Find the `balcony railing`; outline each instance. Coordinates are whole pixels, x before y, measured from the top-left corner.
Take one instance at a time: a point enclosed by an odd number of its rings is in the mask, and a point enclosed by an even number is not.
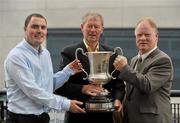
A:
[[[7,106],[6,103],[7,105],[6,94],[6,90],[0,90],[0,123],[6,122],[5,121],[5,114]],[[180,123],[180,102],[176,103],[172,102],[174,103],[171,103],[172,114],[173,118],[173,123]],[[175,97],[179,98],[178,97],[180,98],[180,90],[171,90],[171,97]]]
[[[7,105],[5,104],[7,104],[6,101],[7,103],[6,96],[6,90],[4,89],[2,90],[0,90],[0,123],[3,123],[5,120],[5,113]]]
[[[173,119],[173,123],[180,123],[180,102],[176,101],[178,102],[173,102],[171,103],[171,107]],[[178,96],[180,99],[180,90],[171,90],[171,97],[177,98],[178,100]]]

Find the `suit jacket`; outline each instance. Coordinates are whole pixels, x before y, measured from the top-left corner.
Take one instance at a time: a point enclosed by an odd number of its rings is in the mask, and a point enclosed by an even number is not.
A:
[[[87,80],[83,80],[84,76],[85,78],[86,76],[84,72],[81,72],[70,77],[68,81],[61,87],[54,92],[57,94],[58,94],[62,95],[71,99],[74,99],[84,102],[86,102],[88,99],[90,97],[82,93],[82,89],[83,85],[89,84],[89,81]],[[69,46],[63,49],[63,51],[61,52],[62,58],[62,60],[60,64],[60,69],[62,69],[69,63],[75,59],[75,52],[77,48],[81,48],[85,51],[83,52],[87,52],[87,50],[83,42],[77,44]],[[125,92],[125,86],[123,81],[117,77],[117,79],[111,81],[104,85],[104,89],[105,88],[112,93],[112,97],[115,99],[123,100]],[[88,58],[82,55],[83,54],[78,54],[78,58],[82,64],[84,69],[89,73],[89,71],[90,71]],[[100,44],[99,47],[99,51],[112,51],[113,49],[109,47],[102,44]],[[111,57],[109,63],[110,61],[109,71],[110,73],[114,70],[113,63],[115,56],[115,55]],[[72,114],[71,112],[71,115],[76,115],[75,119],[73,120],[77,119],[78,115],[79,117],[80,115],[80,119],[86,119],[85,117],[90,114],[88,113],[82,117],[81,116],[83,114]],[[92,120],[91,122],[97,121],[97,119],[95,118],[86,118],[88,119],[82,122],[90,122],[90,119],[94,119],[94,121]],[[115,72],[115,76],[119,74],[118,72]],[[98,116],[95,112],[94,115]],[[100,118],[103,120],[104,118],[105,117]],[[82,121],[77,121],[80,122]],[[99,114],[101,114],[100,112]],[[91,115],[93,115],[92,113]]]
[[[127,114],[128,123],[171,123],[172,121],[172,116],[170,104],[170,91],[172,83],[173,75],[173,69],[172,62],[169,56],[157,48],[157,49],[152,52],[143,62],[139,72],[138,72],[133,69],[137,60],[137,55],[133,58],[132,58],[130,66],[127,65],[124,70],[120,72],[120,78],[126,81],[127,87],[127,98],[128,98],[125,103],[125,114]]]

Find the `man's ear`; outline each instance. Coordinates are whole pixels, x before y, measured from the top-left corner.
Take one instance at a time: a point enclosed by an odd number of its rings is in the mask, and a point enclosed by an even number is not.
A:
[[[102,27],[101,34],[104,32],[104,27]]]
[[[26,27],[24,27],[24,31],[26,31]]]
[[[80,26],[81,32],[83,30],[83,26],[85,25],[81,24]]]

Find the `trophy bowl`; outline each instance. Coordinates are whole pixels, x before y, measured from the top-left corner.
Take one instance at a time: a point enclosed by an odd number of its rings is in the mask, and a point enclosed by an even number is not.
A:
[[[92,83],[93,84],[97,84],[102,85],[107,83],[107,82],[111,80],[111,75],[109,73],[109,62],[110,56],[111,56],[113,52],[107,51],[109,52],[105,51],[101,52],[103,51],[99,52],[87,52],[88,60],[89,58],[90,68],[90,73],[88,78]]]
[[[89,80],[91,84],[100,85],[98,86],[103,87],[104,84],[108,83],[111,79],[115,79],[116,78],[112,76],[115,70],[110,74],[109,71],[109,61],[111,56],[116,53],[115,51],[118,49],[122,52],[121,48],[117,47],[118,48],[115,48],[114,52],[111,51],[106,51],[92,52],[88,52],[84,53],[83,49],[81,48],[76,49],[76,59],[78,59],[78,58],[77,54],[80,50],[84,56],[88,57],[89,62],[90,66],[90,72],[88,76],[88,73],[83,69],[82,69],[86,75],[86,77],[82,79],[87,79]],[[111,94],[108,90],[104,89],[102,92],[95,96],[91,96],[85,103],[85,110],[91,112],[109,112],[114,110],[114,103],[112,97],[111,99]]]

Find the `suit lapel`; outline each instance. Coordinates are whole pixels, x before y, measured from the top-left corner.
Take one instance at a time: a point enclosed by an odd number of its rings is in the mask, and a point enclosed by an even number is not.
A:
[[[130,95],[131,95],[134,89],[134,88],[131,84],[127,84],[127,98],[130,99]],[[134,70],[135,68],[135,66],[138,60],[138,56],[137,56],[133,58],[130,65]]]
[[[84,45],[83,41],[80,43],[79,43],[78,47],[83,49],[84,52],[88,52],[87,51],[85,44]]]
[[[105,49],[101,46],[103,45],[99,44],[99,51],[105,51]]]
[[[152,60],[150,59],[153,59],[154,56],[160,52],[160,50],[158,48],[156,49],[145,58],[143,62],[139,71],[141,73],[143,73],[145,69],[146,66],[150,66],[149,65]]]
[[[138,56],[136,56],[131,62],[130,66],[134,69],[135,69],[135,66],[138,60]]]
[[[156,49],[151,53],[149,54],[145,60],[151,58],[152,58],[159,53],[160,53],[160,51],[158,47],[157,49]]]
[[[144,68],[148,65],[150,64],[147,62],[151,61],[151,60],[154,56],[160,52],[160,50],[158,48],[156,49],[151,53],[146,57],[148,58],[145,58],[142,64],[142,66],[139,71],[141,74],[143,72]],[[127,86],[127,91],[128,89],[127,93],[127,97],[129,98],[133,92],[134,88],[135,87],[129,84]],[[134,70],[136,64],[138,60],[138,56],[136,56],[132,61],[130,65]]]

